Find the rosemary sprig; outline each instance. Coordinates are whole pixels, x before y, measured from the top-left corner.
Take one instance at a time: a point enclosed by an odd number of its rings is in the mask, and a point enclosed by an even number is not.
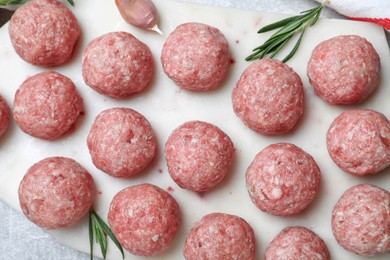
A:
[[[24,4],[30,0],[0,0],[0,6],[13,5],[20,5]],[[74,5],[74,1],[72,0],[67,0],[73,7]]]
[[[294,35],[300,34],[298,39],[290,53],[281,61],[286,62],[294,56],[299,47],[304,33],[307,27],[314,25],[318,20],[320,16],[321,11],[327,4],[329,0],[325,0],[320,6],[304,11],[299,15],[294,16],[286,18],[276,22],[263,27],[257,33],[262,33],[281,28],[277,31],[267,40],[261,45],[252,50],[254,52],[245,59],[247,61],[251,61],[264,58],[268,55],[271,58],[275,57]]]
[[[92,208],[89,211],[89,230],[90,252],[90,259],[92,260],[93,258],[93,252],[94,236],[95,233],[96,237],[96,243],[100,244],[102,254],[105,260],[106,257],[107,249],[107,235],[108,235],[121,252],[123,260],[124,258],[124,253],[123,249],[121,245],[109,227]]]
[[[0,0],[0,6],[11,5],[19,5],[24,4],[30,0]]]

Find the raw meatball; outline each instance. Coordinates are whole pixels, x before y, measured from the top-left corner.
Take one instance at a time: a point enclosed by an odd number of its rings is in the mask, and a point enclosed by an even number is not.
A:
[[[6,102],[3,98],[4,97],[0,96],[0,137],[2,137],[6,131],[6,130],[8,127],[10,120],[10,110]]]
[[[82,61],[82,74],[86,84],[101,94],[116,98],[125,98],[132,94],[139,92],[145,89],[152,77],[154,66],[152,54],[148,46],[136,38],[132,34],[125,32],[113,32],[102,35],[89,43],[83,54]]]
[[[83,101],[71,79],[59,73],[52,71],[40,73],[26,79],[16,91],[13,109],[13,116],[17,124],[25,133],[38,138],[50,140],[57,139],[67,132],[75,123],[83,108]]]
[[[326,137],[328,152],[335,163],[344,171],[357,176],[372,174],[380,171],[390,165],[390,123],[383,114],[372,110],[364,109],[346,110],[334,120],[329,129]]]
[[[27,3],[16,10],[11,19],[9,25],[9,33],[12,44],[16,52],[22,59],[31,64],[45,66],[56,66],[64,64],[71,59],[74,47],[80,35],[80,28],[76,18],[72,12],[63,4],[56,0],[32,0]]]
[[[217,185],[225,176],[228,172],[233,160],[235,150],[232,141],[224,132],[214,125],[200,121],[190,121],[176,128],[169,137],[165,146],[165,154],[169,173],[173,180],[182,188],[194,191],[206,191],[211,189]]]
[[[331,259],[330,254],[327,247],[325,243],[317,234],[310,230],[304,227],[294,226],[296,227],[289,227],[285,228],[275,237],[273,239],[267,247],[264,256],[264,260],[297,260],[295,259],[329,260]]]
[[[390,250],[390,193],[387,191],[376,186],[368,184],[362,184],[351,187],[343,194],[334,207],[332,215],[332,227],[333,233],[338,243],[347,250],[356,254],[367,256],[373,256]]]
[[[255,258],[255,241],[254,232],[252,228],[245,220],[240,217],[233,215],[221,213],[213,213],[205,216],[191,229],[186,239],[183,254],[187,260],[209,259],[218,260],[250,260]]]
[[[365,100],[378,86],[380,82],[380,59],[372,44],[362,37],[354,35],[346,35],[342,36],[338,36],[322,42],[314,48],[307,67],[307,74],[311,84],[316,92],[322,99],[331,104],[356,104]]]
[[[56,229],[69,227],[77,223],[87,213],[91,206],[94,199],[95,193],[94,181],[91,175],[78,163],[73,159],[62,157],[49,157],[38,162],[29,168],[20,184],[18,192],[21,209],[28,219],[44,229]]]
[[[268,146],[257,154],[255,158],[246,171],[246,186],[253,203],[260,209],[265,212],[275,215],[285,216],[297,214],[307,207],[317,195],[319,189],[321,176],[320,170],[315,161],[311,156],[300,148],[292,144],[284,143],[276,143]]]
[[[103,111],[97,116],[91,128],[87,139],[87,143],[90,155],[95,166],[99,169],[114,177],[130,177],[140,172],[151,162],[155,155],[157,143],[156,137],[152,127],[145,117],[136,111],[128,108],[112,108]]]
[[[168,193],[155,185],[149,184],[141,184],[123,189],[115,195],[110,205],[108,216],[108,222],[113,232],[118,240],[124,248],[134,255],[151,256],[158,254],[168,249],[178,230],[180,223],[180,216],[179,207],[175,199]]]
[[[169,36],[163,46],[161,57],[162,66],[167,76],[175,82],[180,88],[189,90],[202,91],[207,91],[219,87],[226,74],[230,61],[229,45],[225,37],[221,31],[211,26],[202,23],[190,22],[178,26]]]
[[[232,95],[233,109],[236,114],[248,127],[257,132],[264,135],[283,134],[291,130],[296,124],[303,112],[304,99],[304,95],[302,82],[298,74],[285,64],[279,61],[270,59],[262,59],[251,64],[243,73],[233,90]]]

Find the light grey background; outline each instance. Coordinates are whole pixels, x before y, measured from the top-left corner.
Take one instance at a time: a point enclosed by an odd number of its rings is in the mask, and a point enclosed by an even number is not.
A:
[[[56,241],[48,234],[27,220],[23,215],[9,207],[0,200],[0,260],[85,260],[89,259],[89,255],[79,252],[62,245]],[[318,4],[311,0],[182,0],[180,1],[212,5],[237,8],[289,14],[296,14],[304,10],[317,6]],[[344,18],[331,9],[325,9],[322,14],[323,17],[334,18]],[[75,0],[77,9],[77,1],[83,0]]]

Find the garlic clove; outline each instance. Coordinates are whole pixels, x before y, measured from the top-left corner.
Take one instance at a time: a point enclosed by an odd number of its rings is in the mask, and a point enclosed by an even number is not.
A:
[[[159,28],[157,24],[156,24],[151,28],[150,29],[150,30],[154,31],[160,34],[161,36],[163,34],[161,30]]]
[[[149,30],[155,31],[162,34],[157,24],[158,20],[158,16],[156,7],[151,0],[115,0],[116,5],[121,15],[126,22],[139,28]]]

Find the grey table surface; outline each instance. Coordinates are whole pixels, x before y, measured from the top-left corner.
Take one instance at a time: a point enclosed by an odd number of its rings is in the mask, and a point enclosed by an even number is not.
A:
[[[89,255],[72,249],[65,246],[56,241],[53,237],[30,222],[20,213],[11,208],[0,200],[0,260],[68,260],[85,260],[89,259]],[[180,0],[183,2],[187,2],[245,9],[290,14],[296,14],[317,5],[318,4],[311,0]],[[12,12],[4,9],[0,9],[0,27],[10,19]],[[325,9],[322,14],[323,17],[331,18],[344,19],[342,16],[330,9]],[[387,33],[387,38],[389,42],[389,33]],[[75,0],[76,8],[78,0]]]

